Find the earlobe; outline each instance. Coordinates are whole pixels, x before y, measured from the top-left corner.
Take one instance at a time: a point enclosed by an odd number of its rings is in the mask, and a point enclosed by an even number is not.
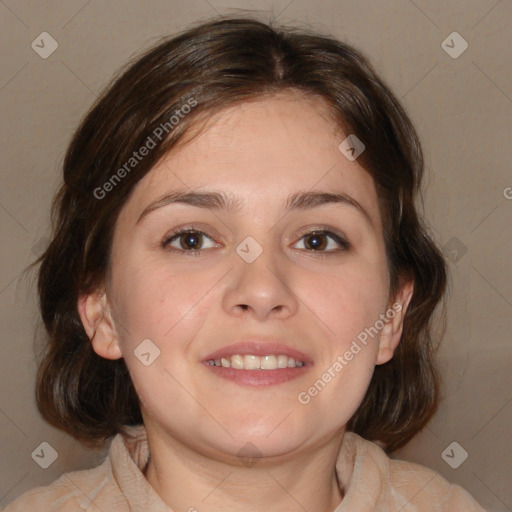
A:
[[[411,279],[403,284],[393,304],[389,305],[386,314],[387,320],[381,333],[379,341],[379,349],[376,364],[379,365],[388,362],[393,356],[394,352],[400,341],[403,329],[404,318],[413,295],[413,282]]]
[[[99,294],[95,294],[85,295],[80,297],[77,305],[83,326],[90,340],[94,351],[103,358],[115,360],[123,357],[114,323],[110,314],[106,296],[106,293]]]

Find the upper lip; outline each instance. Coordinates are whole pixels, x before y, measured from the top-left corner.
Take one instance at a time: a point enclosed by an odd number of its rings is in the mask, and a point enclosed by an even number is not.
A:
[[[225,346],[207,355],[202,361],[205,361],[224,358],[228,358],[234,355],[254,355],[258,356],[273,355],[285,355],[293,358],[297,361],[302,361],[306,363],[312,363],[311,358],[302,352],[287,345],[277,340],[267,341],[253,339],[249,339]]]

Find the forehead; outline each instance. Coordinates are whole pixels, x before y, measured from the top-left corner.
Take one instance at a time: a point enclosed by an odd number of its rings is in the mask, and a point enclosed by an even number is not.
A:
[[[327,104],[323,99],[290,93],[281,93],[271,97],[254,100],[224,109],[211,116],[205,124],[198,123],[191,128],[192,137],[188,142],[173,149],[138,183],[125,208],[124,215],[136,220],[148,203],[176,189],[185,191],[189,189],[221,190],[239,198],[241,206],[254,213],[254,209],[281,207],[290,195],[297,191],[317,190],[346,193],[356,198],[377,222],[379,218],[375,186],[372,177],[355,161],[350,161],[339,151],[338,146],[348,135],[332,118]]]

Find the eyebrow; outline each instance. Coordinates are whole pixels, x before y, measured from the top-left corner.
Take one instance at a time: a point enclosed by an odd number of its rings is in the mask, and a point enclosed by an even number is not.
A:
[[[219,191],[198,191],[200,190],[182,191],[177,190],[170,193],[153,202],[146,207],[140,215],[136,223],[137,224],[152,211],[170,204],[184,204],[205,209],[213,209],[218,210],[223,209],[230,212],[237,212],[242,208],[242,204],[239,199],[231,194]],[[327,204],[342,204],[351,206],[361,213],[371,226],[373,226],[373,222],[371,217],[365,208],[355,199],[349,195],[344,193],[334,193],[319,191],[309,191],[305,192],[297,192],[290,195],[285,203],[284,210],[287,212],[295,210],[307,210]]]

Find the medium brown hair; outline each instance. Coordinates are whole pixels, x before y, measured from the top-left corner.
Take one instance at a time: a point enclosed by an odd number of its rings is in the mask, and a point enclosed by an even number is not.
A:
[[[175,37],[163,40],[135,60],[109,84],[78,127],[67,150],[63,167],[64,182],[52,203],[52,236],[48,248],[29,268],[40,263],[37,286],[41,313],[48,337],[37,374],[36,401],[43,419],[89,446],[100,446],[127,425],[143,424],[138,398],[124,360],[107,360],[95,354],[77,311],[78,298],[106,285],[110,277],[111,250],[115,221],[138,181],[201,120],[226,107],[281,92],[294,91],[326,101],[335,123],[348,134],[355,134],[366,146],[357,161],[371,174],[377,189],[391,282],[390,297],[398,290],[400,277],[414,279],[414,293],[405,317],[401,341],[390,362],[376,367],[366,396],[346,427],[365,438],[383,442],[389,452],[401,446],[425,426],[435,412],[439,398],[439,377],[434,360],[435,351],[432,320],[446,288],[446,265],[442,255],[430,237],[415,207],[424,169],[422,150],[415,130],[402,107],[365,58],[351,46],[330,37],[244,18],[221,18],[197,25]],[[166,126],[165,137],[130,169],[125,165],[161,126]],[[175,124],[168,122],[186,103],[196,105]]]

